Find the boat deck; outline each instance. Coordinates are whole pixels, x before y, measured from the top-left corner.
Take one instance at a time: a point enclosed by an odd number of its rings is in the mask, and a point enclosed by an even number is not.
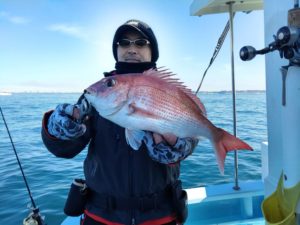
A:
[[[189,202],[188,200],[189,214],[188,219],[185,225],[217,224],[236,225],[265,225],[261,210],[261,204],[264,198],[264,186],[262,181],[259,180],[255,181],[240,182],[238,191],[233,189],[234,184],[232,183],[187,189],[188,196]],[[79,217],[67,217],[65,221],[63,221],[62,225],[75,225],[79,224]]]
[[[264,197],[263,181],[248,181],[239,183],[240,189],[238,190],[233,190],[234,184],[232,183],[203,187],[199,187],[187,190],[189,199],[189,216],[186,225],[207,224],[259,224],[263,222],[262,217],[261,207],[260,207]]]

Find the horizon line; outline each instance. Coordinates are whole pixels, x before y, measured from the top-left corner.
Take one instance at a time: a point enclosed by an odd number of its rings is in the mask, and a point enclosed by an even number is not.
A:
[[[25,91],[0,91],[0,95],[5,95],[14,94],[29,93],[36,94],[49,94],[53,93],[62,94],[71,94],[84,93],[81,91],[27,91],[23,90]],[[222,92],[227,93],[232,92],[232,90],[215,90],[207,91],[203,90],[205,91],[200,91],[197,93],[218,93]],[[267,90],[261,89],[249,89],[245,90],[237,90],[234,92],[264,92]],[[194,93],[197,91],[191,91]]]

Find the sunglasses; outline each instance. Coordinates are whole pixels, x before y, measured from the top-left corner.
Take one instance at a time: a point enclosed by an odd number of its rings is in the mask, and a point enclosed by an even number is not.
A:
[[[118,45],[125,48],[129,47],[132,43],[133,44],[137,47],[141,48],[147,46],[145,45],[149,45],[151,43],[148,40],[144,39],[128,40],[130,39],[122,39],[118,41],[117,44]]]

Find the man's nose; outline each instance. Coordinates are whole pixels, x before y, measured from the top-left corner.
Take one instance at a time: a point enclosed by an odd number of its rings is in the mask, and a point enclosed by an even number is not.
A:
[[[136,53],[137,52],[137,48],[134,44],[130,44],[130,46],[129,46],[127,51],[129,52],[127,53]]]

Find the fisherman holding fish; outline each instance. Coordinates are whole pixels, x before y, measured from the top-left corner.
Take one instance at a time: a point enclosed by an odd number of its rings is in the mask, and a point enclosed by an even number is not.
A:
[[[156,64],[159,54],[157,40],[151,28],[144,22],[137,20],[129,20],[116,30],[112,45],[113,55],[116,61],[115,70],[105,73],[102,80],[90,86],[80,98],[77,104],[60,104],[53,110],[45,113],[43,120],[42,134],[43,142],[50,152],[58,157],[71,158],[77,155],[88,146],[88,150],[84,165],[85,181],[77,180],[72,184],[65,208],[65,214],[72,216],[82,215],[81,224],[86,225],[106,224],[111,225],[132,225],[136,224],[151,225],[169,224],[167,225],[183,224],[187,216],[186,193],[182,188],[179,178],[180,172],[180,162],[193,152],[200,135],[206,135],[207,129],[201,133],[195,133],[199,119],[205,116],[205,109],[199,99],[177,81],[169,71],[157,70]],[[183,114],[189,106],[195,111],[193,115]],[[179,101],[186,101],[188,105],[180,106]],[[76,193],[76,188],[81,187],[80,192]],[[184,116],[189,116],[188,121]]]

